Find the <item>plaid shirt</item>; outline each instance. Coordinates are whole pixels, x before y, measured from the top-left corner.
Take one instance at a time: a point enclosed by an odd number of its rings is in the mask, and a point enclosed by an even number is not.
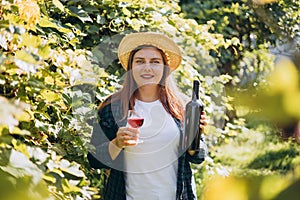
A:
[[[116,137],[119,126],[123,126],[126,124],[126,120],[120,120],[122,115],[120,113],[120,104],[115,103],[104,106],[98,111],[99,118],[99,124],[95,125],[91,140],[91,144],[96,147],[96,151],[88,154],[88,159],[92,168],[103,168],[110,169],[110,173],[105,188],[104,200],[126,200],[125,181],[123,168],[124,162],[124,153],[122,150],[115,160],[112,160],[109,154],[108,149],[109,142]],[[194,195],[191,182],[192,180],[192,172],[190,166],[190,162],[199,164],[203,161],[207,153],[207,149],[204,140],[202,142],[203,149],[199,153],[192,156],[188,153],[181,150],[181,147],[179,150],[181,156],[178,159],[177,185],[176,200],[192,200],[196,199],[195,193]],[[182,138],[182,127],[180,122],[178,119],[174,119],[180,131],[181,136]]]

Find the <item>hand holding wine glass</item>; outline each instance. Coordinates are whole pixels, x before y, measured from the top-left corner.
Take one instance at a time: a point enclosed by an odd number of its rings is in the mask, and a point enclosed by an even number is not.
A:
[[[123,148],[127,146],[134,146],[138,144],[138,143],[142,143],[143,141],[138,139],[139,133],[139,132],[138,128],[142,126],[144,121],[144,118],[140,117],[135,111],[131,110],[129,110],[128,113],[127,121],[127,125],[124,127],[120,127],[117,132],[116,134],[116,138],[113,140],[113,144],[119,148]]]
[[[144,119],[144,118],[139,115],[136,111],[132,110],[128,110],[127,125],[128,126],[134,128],[139,128],[143,125]],[[132,144],[144,143],[143,142],[143,140],[138,139],[136,140],[128,140],[127,143]]]

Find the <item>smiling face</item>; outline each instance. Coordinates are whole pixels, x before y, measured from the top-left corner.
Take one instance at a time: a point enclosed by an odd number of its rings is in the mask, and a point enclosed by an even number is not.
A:
[[[137,51],[133,57],[132,63],[133,77],[137,85],[137,87],[140,87],[146,85],[158,85],[163,76],[164,68],[164,61],[160,51],[154,47],[147,47]]]

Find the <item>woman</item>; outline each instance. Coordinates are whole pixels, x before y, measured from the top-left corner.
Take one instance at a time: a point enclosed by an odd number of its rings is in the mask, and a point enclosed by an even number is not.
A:
[[[124,37],[119,45],[118,54],[120,62],[127,72],[122,89],[105,100],[99,107],[99,126],[95,126],[91,142],[96,148],[95,152],[89,154],[88,159],[93,168],[107,168],[111,170],[105,189],[104,199],[122,200],[141,199],[147,199],[151,200],[158,199],[170,200],[179,199],[196,199],[192,184],[193,180],[190,163],[201,163],[207,153],[205,144],[202,140],[202,148],[200,152],[191,152],[181,148],[182,129],[184,110],[184,104],[176,87],[170,76],[171,71],[175,70],[180,65],[182,57],[179,49],[175,42],[160,33],[148,32],[132,33]],[[140,128],[133,128],[127,125],[127,110],[134,110],[143,115],[145,124]],[[202,129],[206,125],[205,114],[201,114]],[[132,142],[139,138],[143,139],[143,143]]]

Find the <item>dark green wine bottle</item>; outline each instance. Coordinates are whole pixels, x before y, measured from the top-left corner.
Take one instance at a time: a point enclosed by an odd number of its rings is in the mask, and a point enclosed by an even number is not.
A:
[[[185,116],[184,131],[185,149],[186,149],[194,151],[199,151],[200,149],[200,141],[202,132],[201,131],[199,122],[203,108],[203,104],[201,100],[199,100],[199,86],[200,84],[198,80],[194,80],[193,85],[193,89],[192,100],[186,104]]]

